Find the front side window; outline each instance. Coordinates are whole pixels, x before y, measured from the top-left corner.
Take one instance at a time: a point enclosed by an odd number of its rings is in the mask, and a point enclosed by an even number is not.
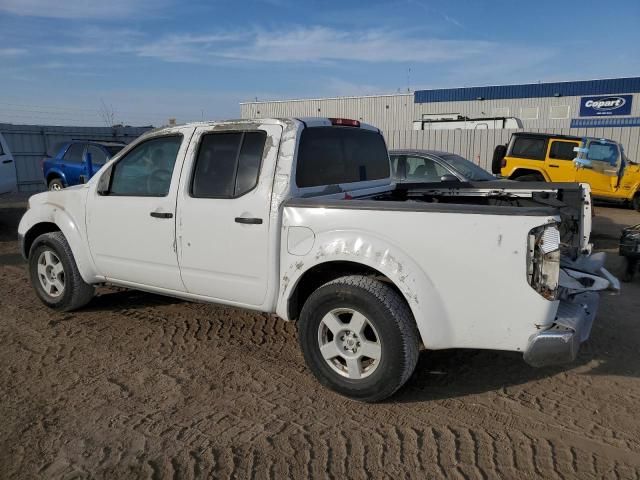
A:
[[[115,164],[113,166],[111,172],[111,183],[107,194],[123,196],[146,196],[159,197],[166,196],[169,192],[174,166],[182,140],[182,136],[166,136],[150,139],[136,146]]]
[[[575,142],[553,141],[551,145],[550,151],[549,155],[550,159],[569,160],[574,160],[578,154],[574,150],[574,148],[578,147],[579,143]]]
[[[64,161],[70,163],[81,163],[83,160],[83,156],[85,145],[80,143],[76,143],[69,146],[64,156]]]
[[[236,198],[243,195],[253,189],[257,184],[266,138],[266,131],[252,131],[250,132],[236,132],[214,133],[203,135],[197,155],[191,187],[191,195],[196,198]]]
[[[546,139],[542,138],[528,137],[516,137],[513,144],[510,156],[540,160],[544,160],[546,152]]]
[[[436,162],[428,158],[407,156],[407,161],[406,168],[407,172],[406,179],[415,182],[439,182],[441,177],[450,173],[448,170]]]
[[[608,163],[610,166],[616,167],[618,162],[619,152],[617,145],[615,143],[603,141],[591,141],[588,148],[587,158],[592,161]]]

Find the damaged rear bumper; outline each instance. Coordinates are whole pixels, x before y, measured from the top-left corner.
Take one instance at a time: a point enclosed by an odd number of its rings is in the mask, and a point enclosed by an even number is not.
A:
[[[616,293],[620,290],[620,281],[604,268],[605,256],[604,252],[587,256],[583,256],[573,261],[562,259],[559,284],[561,291],[560,300],[554,321],[550,327],[531,336],[524,354],[524,360],[531,365],[537,367],[570,362],[576,358],[581,343],[588,339],[598,309],[600,292],[606,290]]]
[[[537,367],[572,362],[576,357],[581,343],[588,339],[599,304],[599,294],[595,292],[585,292],[574,296],[571,300],[560,301],[554,324],[551,328],[534,334],[529,340],[528,345],[524,353],[524,360],[532,366]]]

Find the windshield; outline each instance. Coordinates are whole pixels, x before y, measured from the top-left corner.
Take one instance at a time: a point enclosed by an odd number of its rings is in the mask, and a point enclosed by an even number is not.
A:
[[[485,170],[468,160],[456,154],[448,154],[440,156],[447,164],[470,180],[475,181],[486,181],[495,180],[495,177]]]

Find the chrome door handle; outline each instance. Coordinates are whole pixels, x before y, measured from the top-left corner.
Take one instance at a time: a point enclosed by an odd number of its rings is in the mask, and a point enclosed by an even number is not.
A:
[[[263,220],[260,218],[237,217],[236,217],[235,220],[236,223],[245,224],[262,224]]]
[[[162,212],[150,212],[150,216],[156,218],[168,219],[173,218],[173,214],[172,213]]]

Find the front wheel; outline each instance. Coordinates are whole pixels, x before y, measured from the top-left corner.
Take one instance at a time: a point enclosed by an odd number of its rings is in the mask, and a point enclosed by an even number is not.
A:
[[[37,295],[44,304],[51,308],[62,311],[70,311],[80,308],[88,303],[94,295],[94,287],[83,280],[79,272],[70,246],[61,232],[54,232],[41,235],[35,240],[29,254],[29,270],[31,281]]]
[[[63,190],[64,186],[60,178],[53,178],[53,179],[49,181],[48,186],[49,191],[58,191]]]
[[[412,313],[404,300],[389,284],[364,276],[345,276],[327,283],[312,293],[304,305],[299,319],[299,340],[307,365],[321,384],[343,395],[360,401],[373,402],[382,400],[391,395],[405,383],[414,371],[419,355],[419,336]]]
[[[523,175],[516,178],[515,179],[515,180],[523,182],[543,182],[546,180],[542,176],[534,174],[526,174],[528,175]]]

